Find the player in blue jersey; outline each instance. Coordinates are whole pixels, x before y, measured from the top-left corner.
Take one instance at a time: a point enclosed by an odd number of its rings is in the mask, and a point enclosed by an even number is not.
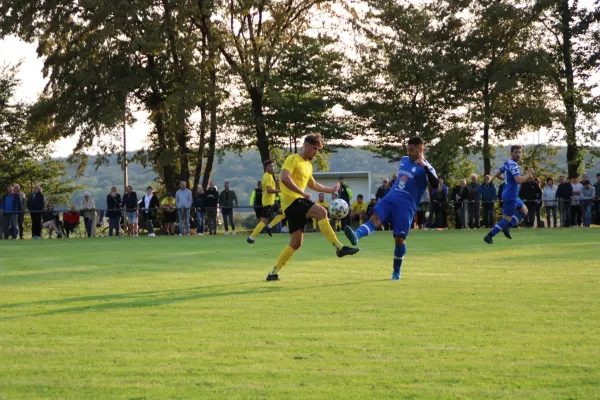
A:
[[[409,232],[421,198],[428,185],[435,189],[438,188],[439,183],[434,168],[423,158],[424,146],[423,139],[417,136],[412,138],[408,142],[407,151],[408,155],[402,158],[399,165],[398,176],[389,193],[378,202],[374,208],[373,215],[369,221],[354,231],[348,226],[343,229],[351,244],[356,245],[360,239],[371,234],[383,224],[392,222],[395,245],[392,280],[401,280],[401,267],[406,251],[405,241]]]
[[[489,244],[493,244],[493,237],[502,231],[507,238],[512,239],[510,232],[510,226],[516,226],[518,223],[528,212],[527,208],[518,196],[519,188],[520,184],[526,182],[526,180],[534,175],[534,170],[530,168],[526,175],[521,175],[518,164],[521,159],[522,150],[521,146],[511,146],[511,159],[505,162],[496,174],[493,179],[499,178],[504,180],[505,184],[502,194],[503,206],[503,217],[483,239]]]

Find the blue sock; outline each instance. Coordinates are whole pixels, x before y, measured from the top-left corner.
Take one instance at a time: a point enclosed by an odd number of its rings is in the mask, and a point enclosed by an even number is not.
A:
[[[494,236],[501,232],[508,224],[508,222],[506,219],[502,218],[492,229],[489,234],[489,235],[493,237]]]
[[[393,265],[394,271],[399,273],[401,268],[404,257],[406,253],[406,244],[402,244],[401,246],[396,246],[394,252],[394,261]]]
[[[519,221],[523,219],[525,215],[521,212],[519,212],[512,216],[511,223],[512,226],[517,226],[519,222]]]
[[[359,227],[355,232],[358,239],[368,236],[373,233],[376,229],[374,225],[371,221],[369,221]]]

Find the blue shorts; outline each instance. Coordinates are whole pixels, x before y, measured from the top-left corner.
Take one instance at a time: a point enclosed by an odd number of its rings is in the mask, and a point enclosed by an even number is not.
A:
[[[128,224],[137,224],[138,222],[138,212],[136,211],[127,211]]]
[[[518,198],[514,201],[503,201],[503,207],[502,209],[503,215],[508,216],[512,216],[514,215],[516,211],[520,210],[524,205],[523,201],[519,198]]]
[[[404,237],[405,239],[408,235],[414,218],[414,213],[410,211],[408,206],[402,204],[398,204],[391,201],[386,197],[384,197],[375,205],[374,210],[381,222],[381,226],[391,222],[394,236]]]

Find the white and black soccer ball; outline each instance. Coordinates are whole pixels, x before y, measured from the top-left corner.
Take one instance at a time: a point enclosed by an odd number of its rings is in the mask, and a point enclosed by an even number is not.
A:
[[[349,211],[349,205],[345,200],[341,199],[335,199],[329,203],[329,213],[331,217],[338,220],[344,218],[348,215]]]

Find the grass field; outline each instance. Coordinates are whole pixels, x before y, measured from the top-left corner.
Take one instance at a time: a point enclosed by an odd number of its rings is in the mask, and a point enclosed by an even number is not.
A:
[[[361,242],[361,254],[339,260],[320,234],[308,234],[303,248],[281,273],[282,282],[262,281],[288,238],[284,235],[272,238],[261,235],[254,246],[246,245],[244,236],[89,239],[0,242],[0,399],[126,399],[273,398],[277,399],[488,398],[590,399],[600,397],[600,230],[515,230],[512,243],[500,236],[493,247],[482,242],[483,232],[412,232],[400,282],[390,281],[392,246],[391,237],[381,232]]]

